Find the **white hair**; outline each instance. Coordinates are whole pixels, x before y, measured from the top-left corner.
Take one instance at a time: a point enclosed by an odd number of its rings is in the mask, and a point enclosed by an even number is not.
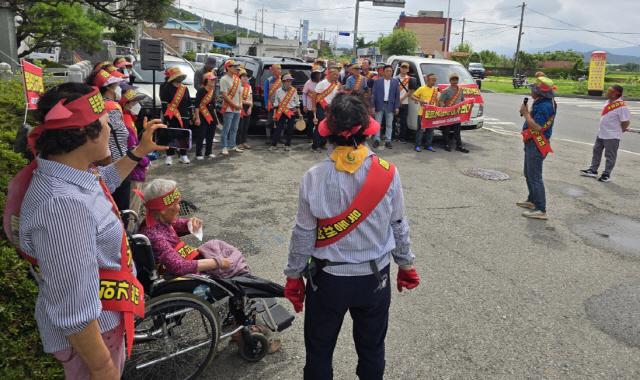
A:
[[[146,201],[156,198],[165,194],[177,187],[176,181],[165,179],[153,179],[149,184],[144,187],[143,194]]]

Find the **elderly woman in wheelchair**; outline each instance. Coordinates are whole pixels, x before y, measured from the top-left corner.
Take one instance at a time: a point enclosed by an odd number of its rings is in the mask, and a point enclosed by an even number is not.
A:
[[[144,318],[136,321],[133,353],[125,368],[124,378],[192,379],[200,375],[216,353],[219,339],[231,338],[238,343],[240,356],[248,361],[259,361],[269,352],[279,348],[279,341],[266,338],[291,326],[294,316],[275,300],[284,296],[284,289],[276,283],[251,275],[242,253],[233,246],[215,240],[207,242],[197,249],[180,240],[180,236],[198,232],[203,224],[199,218],[179,218],[181,197],[175,181],[156,179],[147,185],[140,196],[145,204],[145,219],[137,234],[130,233],[130,243],[139,279],[149,297]],[[157,267],[164,273],[158,276]]]

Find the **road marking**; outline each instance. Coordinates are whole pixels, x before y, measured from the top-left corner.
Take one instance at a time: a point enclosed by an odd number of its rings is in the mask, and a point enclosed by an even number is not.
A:
[[[485,119],[484,117],[485,121],[497,121],[501,120],[497,118],[485,117]]]
[[[484,127],[482,128],[498,134],[514,136],[521,136],[521,133],[517,132],[509,131],[501,129],[488,127]],[[587,146],[593,146],[593,143],[589,143],[585,142],[561,138],[554,138],[555,141],[561,141],[574,143]],[[640,156],[640,153],[638,153],[622,149],[620,149],[617,151],[637,156]]]
[[[488,122],[488,124],[493,125],[514,125],[517,123],[512,122],[494,121],[490,121],[492,122]]]

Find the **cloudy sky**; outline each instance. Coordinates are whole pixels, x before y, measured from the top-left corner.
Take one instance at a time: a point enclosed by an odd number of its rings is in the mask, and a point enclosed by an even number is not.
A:
[[[619,0],[612,2],[600,0],[536,0],[527,2],[524,25],[538,28],[524,28],[523,49],[542,48],[562,41],[577,41],[609,48],[632,46],[640,47],[640,29],[636,28],[640,17],[640,0]],[[255,18],[258,13],[258,30],[261,29],[261,10],[264,6],[264,34],[272,34],[275,25],[275,35],[293,37],[301,19],[309,19],[313,38],[326,29],[327,38],[332,40],[338,31],[352,31],[354,26],[355,0],[240,0],[240,26],[254,29]],[[469,21],[466,25],[465,40],[470,42],[475,50],[490,49],[503,52],[514,50],[517,39],[517,29],[511,27],[519,23],[521,0],[451,0],[451,17],[455,20],[465,18]],[[373,7],[371,1],[360,4],[359,35],[373,41],[381,34],[387,34],[392,30],[403,8]],[[182,8],[215,20],[235,25],[234,11],[236,0],[175,0]],[[406,0],[404,11],[409,15],[415,15],[420,10],[447,11],[447,0]],[[453,21],[451,45],[455,46],[460,40],[461,22]],[[542,28],[588,29],[615,33],[602,35],[593,33],[546,29]],[[338,45],[350,45],[353,37],[338,37]],[[508,24],[503,26],[480,23]],[[624,32],[637,34],[619,34]]]

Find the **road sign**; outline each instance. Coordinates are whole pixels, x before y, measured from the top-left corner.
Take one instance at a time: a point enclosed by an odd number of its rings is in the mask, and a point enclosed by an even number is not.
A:
[[[350,36],[351,33],[349,32],[339,32],[339,34],[338,32],[339,36]]]
[[[405,0],[373,0],[373,6],[397,7],[404,8],[405,6]]]

